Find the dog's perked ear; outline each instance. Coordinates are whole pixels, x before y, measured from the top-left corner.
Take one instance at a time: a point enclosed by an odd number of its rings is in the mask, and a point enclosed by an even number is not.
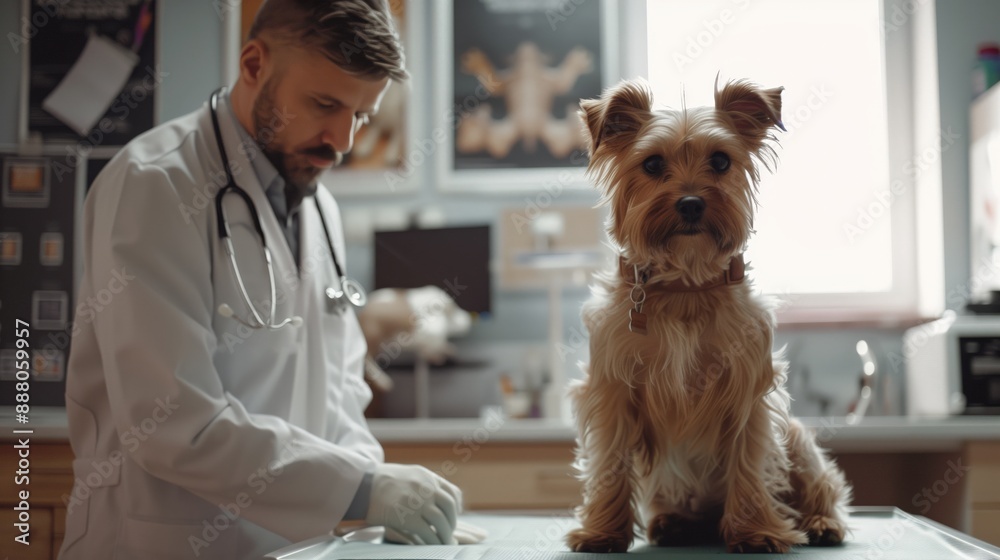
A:
[[[621,138],[634,136],[651,115],[652,94],[647,83],[641,80],[625,81],[605,91],[601,98],[581,100],[581,116],[586,123],[590,139],[590,153],[593,154],[601,144]]]
[[[734,129],[743,136],[754,149],[758,148],[768,136],[768,130],[773,126],[785,130],[781,120],[781,94],[783,87],[764,89],[744,80],[728,82],[722,90],[716,89],[715,97],[716,109],[727,117]]]

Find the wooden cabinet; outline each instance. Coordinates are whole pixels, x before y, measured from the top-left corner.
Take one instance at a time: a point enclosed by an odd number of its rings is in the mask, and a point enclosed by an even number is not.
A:
[[[969,444],[960,452],[914,453],[866,451],[835,454],[835,458],[856,490],[855,505],[892,506],[937,521],[1000,547],[1000,442],[980,442]],[[473,448],[468,440],[453,444],[425,443],[384,443],[387,461],[420,464],[444,476],[462,488],[467,510],[551,510],[568,511],[581,502],[581,485],[572,475],[573,443],[566,441],[530,443],[506,442],[485,442]],[[931,493],[933,503],[927,502],[928,507],[922,509],[921,492],[925,489]],[[966,465],[970,469],[967,475],[963,475]]]
[[[13,552],[13,557],[29,560],[49,560],[57,557],[65,531],[65,507],[62,496],[68,496],[71,491],[73,482],[72,464],[73,454],[67,442],[31,442],[29,449],[29,485],[23,486],[15,483],[15,477],[7,475],[18,470],[18,454],[11,448],[16,442],[12,440],[1,440],[4,451],[0,455],[0,472],[5,473],[0,478],[0,540],[3,544],[3,550]],[[18,491],[28,489],[30,544],[26,546],[13,541],[20,532],[15,526],[17,513],[14,509],[18,502]]]
[[[1000,443],[994,442],[970,443],[966,451],[966,462],[969,469],[968,491],[970,512],[970,535],[1000,547]]]
[[[54,513],[53,508],[43,507],[32,505],[31,510],[29,541],[28,545],[19,544],[13,539],[22,533],[13,526],[15,515],[12,509],[12,504],[0,504],[3,509],[0,519],[0,540],[4,545],[4,549],[13,551],[17,553],[17,558],[47,560],[56,558],[58,551],[53,542],[53,523]]]
[[[581,483],[574,478],[571,467],[573,459],[573,447],[571,442],[526,443],[514,442],[478,443],[471,439],[453,444],[426,443],[384,444],[387,462],[420,464],[452,481],[462,489],[466,508],[470,510],[569,510],[581,501]]]

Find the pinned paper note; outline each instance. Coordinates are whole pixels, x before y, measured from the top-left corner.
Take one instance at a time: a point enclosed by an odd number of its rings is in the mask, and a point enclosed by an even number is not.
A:
[[[79,58],[60,83],[42,103],[42,107],[82,136],[86,136],[105,113],[123,88],[139,60],[138,55],[115,42],[99,35],[91,35]]]

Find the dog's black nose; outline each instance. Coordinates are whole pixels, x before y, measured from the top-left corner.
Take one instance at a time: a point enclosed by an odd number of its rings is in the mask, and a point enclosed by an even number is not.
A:
[[[676,208],[681,217],[685,222],[693,224],[699,221],[704,213],[705,205],[703,198],[695,196],[684,196],[676,203]]]

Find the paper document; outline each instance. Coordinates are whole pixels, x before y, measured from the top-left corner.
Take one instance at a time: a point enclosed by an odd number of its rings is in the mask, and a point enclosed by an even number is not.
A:
[[[81,135],[86,137],[121,91],[139,60],[138,55],[113,41],[98,35],[91,35],[80,57],[59,84],[43,102],[42,107]]]

